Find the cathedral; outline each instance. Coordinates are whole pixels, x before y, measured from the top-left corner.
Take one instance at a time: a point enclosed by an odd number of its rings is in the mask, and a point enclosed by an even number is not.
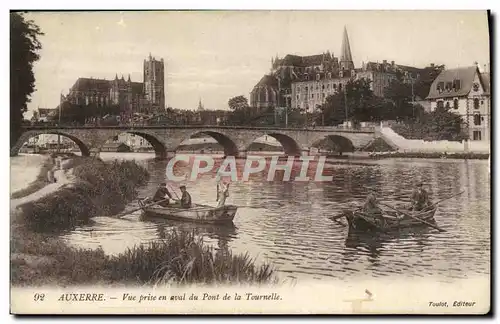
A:
[[[322,103],[326,95],[342,89],[348,81],[356,75],[346,28],[344,28],[340,59],[328,51],[324,53],[310,56],[287,55],[283,58],[275,57],[272,61],[271,72],[263,77],[253,89],[250,95],[251,106],[256,108],[281,107],[303,108],[311,111],[318,105]]]
[[[143,112],[143,113],[165,109],[165,80],[164,59],[157,60],[150,54],[147,60],[145,59],[143,65],[143,82],[132,82],[129,74],[126,81],[122,74],[120,79],[116,73],[114,80],[90,78],[79,78],[71,88],[67,96],[61,96],[61,103],[67,101],[74,104],[83,105],[94,104],[99,107],[118,105],[124,114],[130,114],[138,112]]]

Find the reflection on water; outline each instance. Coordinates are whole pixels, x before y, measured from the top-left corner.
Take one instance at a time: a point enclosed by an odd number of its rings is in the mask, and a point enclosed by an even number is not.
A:
[[[325,173],[333,174],[333,181],[327,183],[266,181],[267,174],[256,175],[247,182],[232,183],[227,203],[240,206],[234,221],[235,227],[205,226],[154,219],[142,219],[140,211],[119,219],[96,217],[93,224],[78,228],[63,237],[70,244],[83,247],[101,247],[108,253],[118,253],[133,245],[161,239],[172,227],[195,231],[216,248],[228,248],[237,253],[247,252],[259,262],[271,262],[283,278],[306,278],[313,279],[336,278],[398,276],[410,277],[435,276],[444,281],[480,274],[488,276],[490,265],[490,181],[486,161],[394,159],[381,161],[347,162],[334,162]],[[442,233],[429,229],[392,236],[374,236],[348,232],[347,226],[326,219],[364,200],[368,188],[377,189],[387,201],[408,200],[413,184],[416,179],[426,182],[432,199],[437,200],[465,189],[464,194],[441,203],[435,216],[437,224],[447,231]],[[195,203],[216,205],[216,180],[208,174],[196,181],[186,183]],[[150,183],[139,191],[140,196],[152,195],[158,182],[164,181],[167,161],[141,160],[152,174]],[[187,168],[177,164],[175,172],[185,172]],[[137,208],[137,202],[131,202],[127,209]]]

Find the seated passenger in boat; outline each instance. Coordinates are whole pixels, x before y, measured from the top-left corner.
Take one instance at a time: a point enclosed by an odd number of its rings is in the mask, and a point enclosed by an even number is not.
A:
[[[416,211],[420,211],[430,205],[429,197],[427,191],[423,188],[423,184],[424,183],[421,182],[417,183],[416,187],[413,191],[411,198],[412,206],[411,204],[410,210]]]
[[[190,194],[187,192],[186,188],[187,187],[183,185],[179,187],[182,193],[182,195],[180,203],[182,208],[191,208],[192,206],[192,202]]]
[[[160,183],[156,192],[153,198],[154,203],[155,202],[160,202],[157,204],[163,207],[167,207],[170,203],[170,199],[172,199],[172,195],[171,194],[167,188],[166,183]]]
[[[377,205],[377,201],[376,197],[374,193],[370,193],[367,197],[362,209],[364,214],[366,214],[374,217],[381,218],[382,216],[382,212],[381,208]]]

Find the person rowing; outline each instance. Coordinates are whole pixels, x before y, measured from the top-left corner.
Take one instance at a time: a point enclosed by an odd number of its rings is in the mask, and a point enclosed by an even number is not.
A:
[[[160,183],[153,197],[153,201],[159,203],[157,204],[163,207],[167,207],[170,203],[170,200],[173,199],[171,194],[167,187],[167,183]]]
[[[362,208],[362,212],[367,215],[379,219],[383,219],[382,214],[382,210],[378,205],[376,195],[375,196],[375,191],[371,191],[366,198],[365,202]]]
[[[420,211],[424,209],[430,205],[431,204],[429,198],[428,192],[423,188],[423,184],[422,182],[418,182],[415,187],[412,193],[411,198],[411,206],[408,210],[416,211]]]

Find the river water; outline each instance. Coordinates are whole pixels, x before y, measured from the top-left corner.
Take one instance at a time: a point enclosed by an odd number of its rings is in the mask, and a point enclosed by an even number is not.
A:
[[[291,280],[366,277],[400,277],[409,278],[434,276],[437,280],[445,282],[477,275],[490,275],[490,180],[487,160],[386,159],[377,161],[365,160],[349,162],[339,160],[329,165],[324,174],[333,175],[332,182],[298,182],[268,181],[266,172],[251,177],[249,182],[234,182],[230,188],[230,196],[226,203],[240,206],[232,227],[196,225],[162,220],[143,220],[139,211],[120,219],[96,217],[93,224],[81,227],[64,235],[63,239],[70,245],[88,248],[102,247],[106,253],[115,254],[135,245],[159,239],[171,228],[194,230],[205,238],[206,242],[220,248],[228,247],[235,253],[248,253],[259,262],[270,262],[282,278]],[[334,222],[326,218],[363,201],[368,188],[376,189],[386,200],[407,200],[416,179],[424,181],[431,197],[435,201],[464,190],[464,194],[441,203],[435,217],[436,223],[447,232],[425,229],[388,236],[352,235],[345,226],[345,221]],[[164,181],[167,161],[153,161],[153,154],[124,153],[102,153],[102,159],[122,158],[135,159],[146,166],[152,175],[149,185],[139,189],[140,196],[152,195],[158,183]],[[188,182],[187,187],[195,203],[216,205],[216,181],[210,173],[194,182]],[[127,210],[137,206],[137,202],[131,202]],[[186,167],[179,166],[175,172],[183,172]]]

